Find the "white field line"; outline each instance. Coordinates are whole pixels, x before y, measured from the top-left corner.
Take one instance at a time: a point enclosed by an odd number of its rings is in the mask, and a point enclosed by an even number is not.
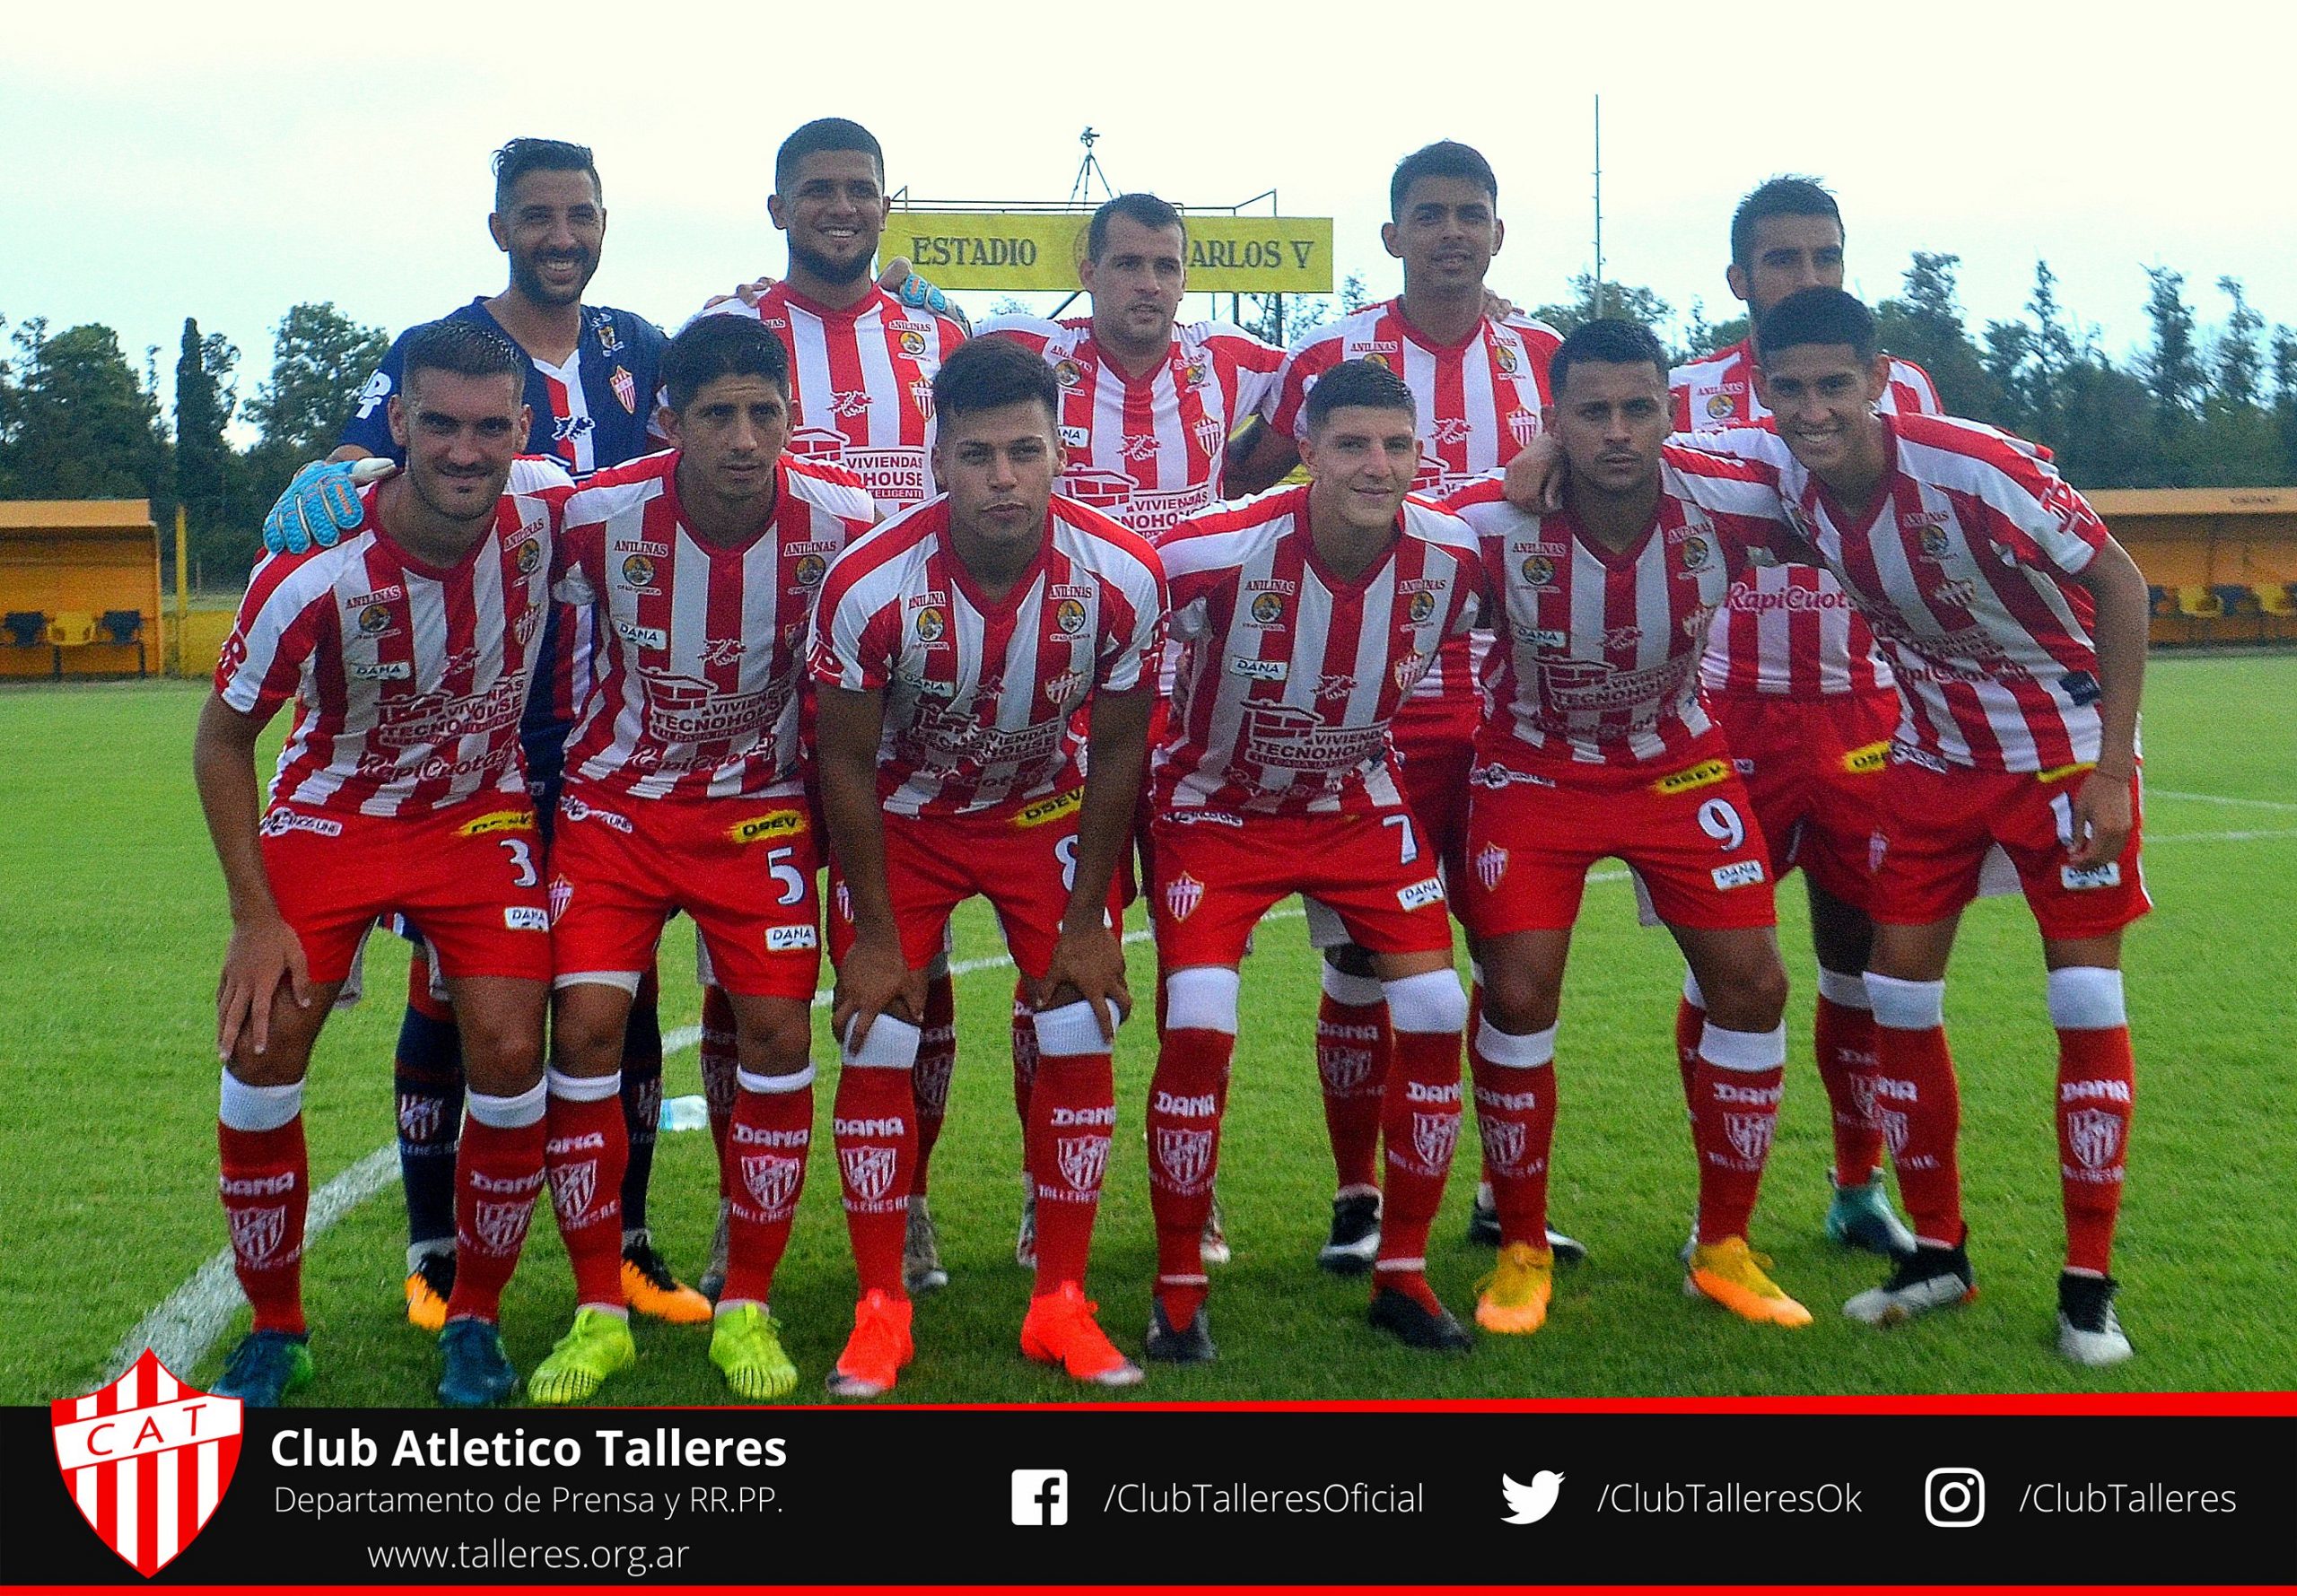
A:
[[[2209,794],[2164,789],[2149,786],[2145,789],[2145,797],[2251,807],[2297,814],[2297,803],[2229,797]]]

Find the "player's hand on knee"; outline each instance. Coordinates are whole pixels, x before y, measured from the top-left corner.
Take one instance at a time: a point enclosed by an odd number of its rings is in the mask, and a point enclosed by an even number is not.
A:
[[[265,519],[263,532],[266,549],[271,553],[301,554],[313,546],[332,547],[344,533],[358,527],[365,515],[356,489],[393,474],[397,467],[388,460],[371,458],[354,462],[315,462],[299,470]]]
[[[1119,938],[1104,928],[1079,930],[1063,929],[1040,989],[1039,1007],[1050,1007],[1081,999],[1090,1005],[1104,1039],[1114,1041],[1118,1025],[1130,1015],[1132,1002],[1125,977],[1125,964]]]
[[[910,1024],[918,1023],[924,1010],[926,981],[923,971],[910,971],[895,938],[857,938],[838,969],[833,1005],[833,1031],[849,1053],[862,1046],[877,1016],[883,1012]]]
[[[2125,846],[2134,823],[2127,777],[2110,777],[2100,770],[2086,775],[2074,800],[2068,864],[2079,869],[2117,859]]]
[[[268,1044],[272,1005],[282,981],[287,981],[297,1005],[306,1007],[312,1001],[308,966],[299,938],[284,920],[274,914],[266,918],[252,918],[236,923],[219,983],[218,1004],[218,1044],[220,1056],[227,1060],[233,1056],[243,1030],[254,1054],[263,1054]]]

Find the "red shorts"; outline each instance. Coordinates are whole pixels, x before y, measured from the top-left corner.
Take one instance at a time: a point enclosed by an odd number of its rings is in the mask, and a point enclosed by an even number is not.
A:
[[[1457,884],[1464,865],[1469,793],[1468,775],[1474,760],[1474,746],[1480,719],[1479,702],[1472,697],[1460,701],[1408,702],[1391,722],[1402,796],[1419,823],[1421,842],[1442,862],[1447,881]]]
[[[581,975],[634,976],[653,966],[655,947],[667,920],[681,910],[694,919],[715,985],[738,995],[808,1000],[817,986],[820,935],[815,882],[817,833],[802,797],[650,801],[569,790],[563,794],[551,859],[550,903],[556,983]]]
[[[1875,804],[1889,746],[1901,713],[1897,694],[1887,691],[1877,693],[1838,694],[1807,701],[1770,695],[1716,696],[1708,706],[1728,742],[1734,766],[1744,782],[1758,825],[1768,841],[1774,880],[1799,865],[1825,893],[1864,910],[1870,889],[1867,850],[1874,828]]]
[[[1042,980],[1050,964],[1073,884],[1081,790],[976,815],[918,817],[883,815],[885,873],[904,957],[910,969],[921,969],[943,950],[950,913],[957,904],[976,894],[991,901],[1017,968],[1030,981]],[[842,962],[854,938],[849,896],[834,873],[830,928],[832,960]],[[1111,890],[1110,924],[1122,923],[1122,869]]]
[[[1354,943],[1375,954],[1442,952],[1451,947],[1450,924],[1435,856],[1420,842],[1413,817],[1401,809],[1377,814],[1245,817],[1203,811],[1166,811],[1154,824],[1157,877],[1151,886],[1150,908],[1160,964],[1166,971],[1194,965],[1236,965],[1254,924],[1280,900],[1295,892],[1311,895],[1339,917]]]
[[[1479,786],[1471,807],[1467,875],[1459,906],[1465,924],[1480,938],[1535,929],[1568,930],[1576,920],[1587,871],[1601,858],[1616,857],[1635,868],[1664,924],[1699,929],[1737,929],[1775,925],[1775,901],[1766,842],[1752,816],[1752,804],[1716,737],[1662,767],[1555,766],[1499,787]]]
[[[1996,772],[1957,767],[1939,770],[1895,748],[1878,796],[1876,831],[1872,840],[1872,916],[1880,923],[1921,925],[1958,914],[1978,894],[1980,866],[1990,846],[1998,843],[2011,859],[2044,938],[2057,942],[2108,935],[2142,917],[2151,910],[2140,868],[2142,818],[2139,781],[2131,779],[2132,831],[2118,859],[2077,872],[2066,863],[2074,798],[2090,766],[2039,774]]]
[[[331,983],[345,981],[362,938],[378,917],[403,913],[432,947],[437,967],[448,979],[486,977],[548,981],[551,971],[549,922],[536,816],[522,798],[492,793],[430,815],[408,817],[322,814],[302,805],[275,804],[258,827],[264,864],[275,902],[301,944],[312,981]]]

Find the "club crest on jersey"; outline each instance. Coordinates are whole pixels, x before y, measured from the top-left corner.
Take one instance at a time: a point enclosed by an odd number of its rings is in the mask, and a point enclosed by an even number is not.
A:
[[[929,644],[936,643],[944,637],[947,628],[946,618],[940,607],[929,606],[917,610],[913,626],[919,640]]]
[[[1255,596],[1251,602],[1248,612],[1252,620],[1263,627],[1277,624],[1285,611],[1281,597],[1272,592],[1263,592]]]
[[[554,925],[562,919],[571,903],[574,889],[572,882],[564,876],[557,876],[552,880],[547,889],[547,911]]]
[[[925,378],[920,378],[910,385],[909,393],[921,416],[929,419],[934,414],[934,403],[931,380]]]
[[[1539,434],[1540,423],[1537,413],[1526,407],[1519,406],[1511,411],[1507,418],[1507,424],[1513,440],[1520,446],[1528,446]]]
[[[1053,619],[1061,634],[1073,637],[1082,632],[1087,624],[1087,615],[1084,605],[1075,598],[1064,598],[1056,606]]]
[[[1426,591],[1413,592],[1410,597],[1407,606],[1408,616],[1412,624],[1424,624],[1433,615],[1436,606],[1434,594]]]
[[[1059,1137],[1056,1143],[1058,1166],[1063,1178],[1074,1190],[1088,1194],[1097,1191],[1102,1184],[1111,1141],[1108,1136]]]
[[[1073,358],[1065,357],[1056,362],[1052,369],[1056,383],[1065,388],[1077,387],[1082,382],[1085,374],[1083,367]]]
[[[205,1527],[230,1488],[241,1446],[243,1405],[239,1399],[210,1395],[180,1380],[147,1347],[117,1381],[92,1392],[50,1402],[52,1438],[66,1494],[100,1539],[141,1575],[150,1579],[176,1557]]]
[[[521,650],[531,643],[541,624],[544,612],[540,606],[530,604],[523,609],[513,623],[513,635]]]
[[[803,1158],[769,1154],[743,1155],[739,1162],[743,1187],[756,1206],[773,1218],[787,1213],[800,1187],[804,1167]]]
[[[2066,1130],[2070,1147],[2082,1166],[2094,1170],[2110,1165],[2120,1149],[2123,1122],[2118,1115],[2101,1110],[2082,1110],[2066,1116]]]
[[[555,1212],[563,1224],[575,1220],[587,1214],[597,1189],[598,1159],[590,1159],[558,1165],[548,1172]]]
[[[1432,657],[1416,650],[1408,652],[1395,663],[1392,669],[1392,678],[1400,693],[1410,693],[1425,675]]]
[[[1085,672],[1072,668],[1060,672],[1045,680],[1043,690],[1046,702],[1054,705],[1067,705],[1074,699],[1080,697],[1088,679]]]
[[[1530,555],[1522,562],[1520,571],[1525,583],[1534,589],[1544,589],[1551,584],[1554,574],[1553,562],[1542,555]]]
[[[378,603],[367,606],[359,614],[357,626],[361,634],[372,637],[381,635],[394,629],[394,617],[389,605]]]
[[[1684,538],[1680,549],[1681,562],[1685,571],[1699,571],[1705,568],[1709,559],[1710,548],[1705,537],[1695,535]]]
[[[655,579],[656,568],[654,562],[646,556],[633,554],[626,557],[623,563],[621,571],[624,580],[630,588],[642,591],[651,591]]]
[[[1167,912],[1175,920],[1184,920],[1201,905],[1206,885],[1184,871],[1166,885],[1165,891],[1165,903]]]
[[[897,1156],[897,1148],[890,1146],[856,1146],[838,1148],[841,1165],[848,1187],[859,1201],[872,1202],[883,1199],[891,1187]]]
[[[1155,1134],[1157,1161],[1173,1188],[1185,1195],[1202,1189],[1212,1162],[1214,1134],[1211,1130],[1159,1127]]]
[[[1201,416],[1192,424],[1192,431],[1198,446],[1208,455],[1214,453],[1219,449],[1225,439],[1225,432],[1219,421],[1212,416]]]
[[[1496,843],[1488,843],[1477,853],[1474,863],[1479,881],[1486,891],[1495,891],[1507,873],[1510,859],[1510,850]]]

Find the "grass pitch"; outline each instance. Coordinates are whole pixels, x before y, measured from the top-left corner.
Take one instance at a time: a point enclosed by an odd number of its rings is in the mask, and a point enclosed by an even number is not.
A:
[[[1818,1321],[1800,1333],[1754,1327],[1681,1295],[1680,1246],[1694,1187],[1669,1037],[1680,966],[1664,933],[1638,929],[1623,881],[1591,885],[1563,1008],[1553,1213],[1594,1255],[1560,1275],[1549,1327],[1531,1339],[1484,1337],[1473,1356],[1439,1360],[1398,1349],[1362,1324],[1365,1286],[1314,1269],[1332,1182],[1310,1053],[1317,971],[1297,918],[1271,920],[1245,969],[1245,1016],[1218,1179],[1237,1261],[1216,1272],[1211,1316],[1223,1359],[1207,1370],[1153,1371],[1140,1397],[1170,1400],[2287,1388],[2297,1357],[2288,1270],[2297,1235],[2287,1177],[2297,1163],[2297,955],[2290,891],[2297,880],[2297,657],[2156,659],[2147,695],[2147,876],[2158,910],[2131,933],[2127,962],[2141,1091],[2117,1265],[2136,1360],[2100,1375],[2072,1369],[2050,1349],[2060,1227],[2050,1097],[2055,1060],[2032,921],[2017,901],[1982,902],[1969,913],[1948,990],[1949,1026],[1963,1076],[1965,1197],[1983,1295],[1966,1310],[1884,1335],[1848,1323],[1835,1310],[1882,1271],[1820,1238],[1828,1153],[1825,1103],[1810,1062],[1811,962],[1799,887],[1782,894],[1782,939],[1791,973],[1789,1089],[1753,1237]],[[0,691],[0,802],[10,840],[0,918],[0,1000],[11,1102],[0,1130],[0,1401],[37,1402],[92,1388],[119,1340],[225,1244],[214,1183],[213,993],[226,930],[222,889],[194,801],[188,750],[204,685],[165,684]],[[932,1187],[953,1286],[917,1310],[918,1356],[900,1395],[919,1401],[1065,1401],[1079,1394],[1016,1350],[1028,1281],[1009,1258],[1019,1192],[1006,1038],[1011,972],[988,966],[958,978],[960,1062]],[[391,1186],[316,1240],[305,1267],[322,1404],[425,1404],[436,1373],[432,1346],[400,1319],[404,1218]],[[306,1099],[315,1189],[388,1143],[404,947],[380,938],[369,953],[369,1001],[329,1025]],[[1140,1022],[1119,1043],[1120,1128],[1090,1282],[1114,1338],[1137,1351],[1155,1267],[1140,1118],[1155,1042]],[[849,1327],[853,1288],[833,1168],[817,1158],[774,1302],[810,1399]],[[661,1140],[651,1216],[659,1244],[689,1278],[699,1269],[714,1216],[713,1161],[704,1135]],[[703,1330],[640,1324],[641,1364],[607,1393],[631,1404],[723,1402]],[[565,1325],[572,1285],[546,1209],[505,1304],[512,1357],[530,1368]],[[1467,1137],[1428,1260],[1435,1287],[1464,1319],[1490,1255],[1461,1240],[1475,1156]],[[666,1030],[694,1024],[691,929],[676,921],[663,953]],[[960,916],[957,958],[982,962],[1002,952],[978,905]],[[691,1046],[669,1060],[668,1093],[699,1090]],[[206,1382],[245,1312],[188,1376]],[[826,1080],[817,1142],[828,1148]],[[1153,965],[1135,948],[1137,990]]]

